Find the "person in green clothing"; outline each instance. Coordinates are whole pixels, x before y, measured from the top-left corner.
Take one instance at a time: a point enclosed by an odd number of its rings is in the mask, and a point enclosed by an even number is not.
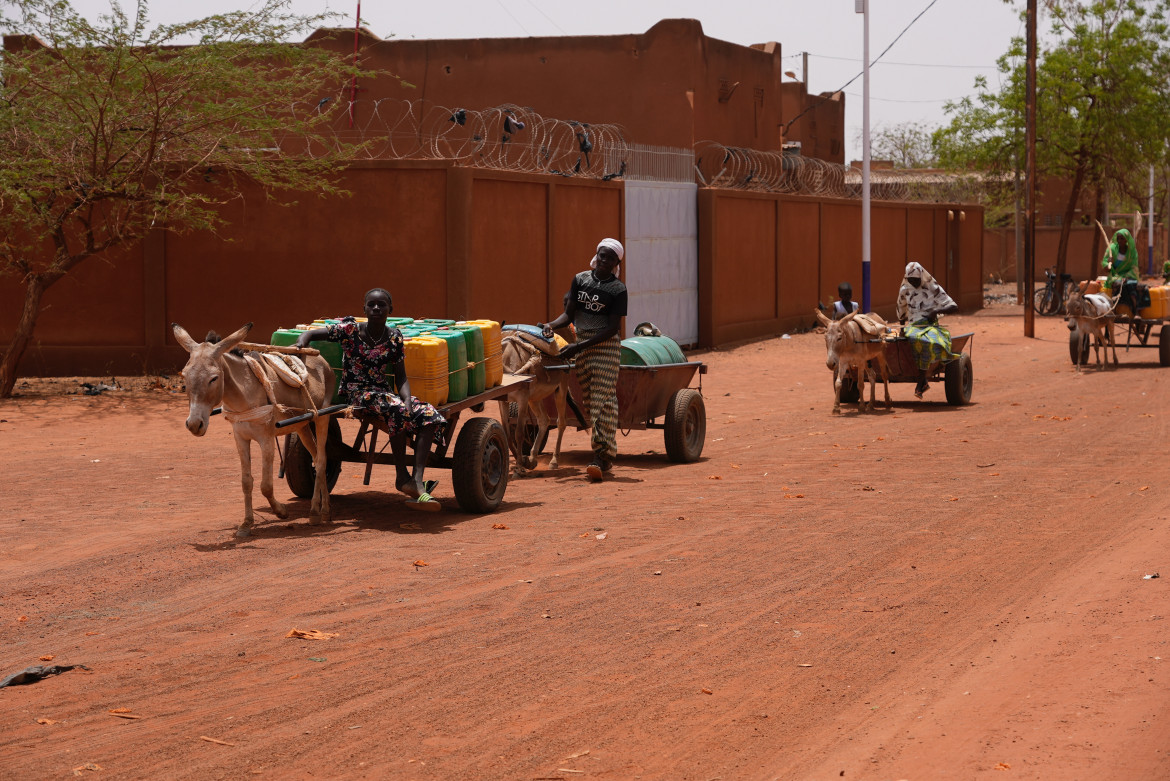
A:
[[[1116,231],[1110,244],[1105,253],[1100,265],[1106,270],[1108,287],[1115,290],[1120,286],[1114,282],[1119,279],[1123,285],[1127,280],[1140,281],[1138,253],[1132,235],[1129,230],[1124,228]]]

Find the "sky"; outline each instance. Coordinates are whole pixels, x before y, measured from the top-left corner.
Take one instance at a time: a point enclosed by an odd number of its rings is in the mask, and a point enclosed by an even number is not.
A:
[[[405,2],[401,0],[365,0],[360,7],[365,26],[382,38],[450,38],[609,35],[644,32],[663,18],[697,18],[709,36],[744,45],[773,41],[780,42],[786,70],[803,80],[801,52],[809,52],[807,82],[812,93],[837,91],[862,71],[865,15],[855,12],[855,0],[589,0],[446,0],[442,2]],[[869,37],[871,62],[893,42],[893,47],[870,68],[870,130],[919,121],[930,129],[947,123],[944,103],[974,94],[974,78],[983,74],[995,90],[1000,83],[995,61],[1007,50],[1011,38],[1025,35],[1019,15],[1024,0],[869,0]],[[151,22],[170,23],[253,6],[248,0],[151,0],[149,8]],[[846,160],[862,159],[863,81],[859,78],[846,88]],[[340,12],[352,25],[358,0],[289,0],[296,13]],[[73,7],[90,18],[109,9],[109,0],[73,0]],[[122,0],[123,9],[132,10],[136,0]]]

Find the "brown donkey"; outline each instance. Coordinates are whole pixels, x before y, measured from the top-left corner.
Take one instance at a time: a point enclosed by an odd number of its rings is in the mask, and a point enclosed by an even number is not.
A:
[[[189,414],[185,425],[194,436],[203,436],[207,431],[212,410],[221,404],[226,417],[232,424],[234,439],[240,459],[245,516],[236,533],[236,537],[248,537],[254,522],[252,500],[251,441],[259,443],[262,459],[261,491],[278,518],[287,518],[287,508],[275,499],[273,488],[273,464],[276,453],[277,421],[322,408],[334,394],[335,377],[326,360],[319,355],[304,354],[303,386],[295,389],[275,377],[275,371],[258,353],[242,354],[232,349],[238,346],[253,326],[249,323],[221,341],[195,342],[179,324],[172,325],[177,342],[191,355],[182,372],[189,401]],[[297,432],[313,457],[316,478],[310,512],[310,525],[330,519],[328,488],[326,484],[326,443],[329,417],[319,417],[278,431],[281,436]],[[257,372],[268,378],[262,381]]]

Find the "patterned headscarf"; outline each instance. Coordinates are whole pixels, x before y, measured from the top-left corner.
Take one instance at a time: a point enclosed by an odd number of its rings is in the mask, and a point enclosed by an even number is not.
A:
[[[916,262],[909,262],[905,268],[904,279],[898,293],[896,308],[899,320],[906,319],[910,324],[923,319],[937,311],[955,305],[954,301],[923,266]],[[920,279],[920,286],[916,288],[906,281],[911,278]]]
[[[596,269],[598,265],[598,258],[596,253],[605,248],[612,250],[616,255],[620,264],[615,266],[614,273],[617,274],[621,263],[624,259],[624,247],[618,240],[611,238],[604,238],[597,246],[594,256],[590,262],[590,269]]]

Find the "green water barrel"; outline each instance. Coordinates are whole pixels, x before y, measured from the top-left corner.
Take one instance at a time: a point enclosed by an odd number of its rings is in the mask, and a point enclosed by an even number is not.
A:
[[[446,319],[426,318],[428,319],[418,319],[413,322],[417,326],[422,326],[434,328],[441,327],[449,327],[455,325],[456,321],[454,320]]]
[[[448,392],[448,402],[454,402],[462,400],[468,396],[468,384],[466,336],[460,331],[447,329],[430,331],[425,335],[442,339],[447,343],[449,364]]]
[[[468,362],[473,365],[468,371],[468,396],[484,392],[486,385],[486,377],[485,354],[483,339],[483,330],[477,325],[456,324],[450,328],[460,332],[464,335],[466,341]]]
[[[326,341],[314,341],[309,344],[311,348],[319,350],[335,373],[335,394],[330,403],[339,403],[339,397],[337,391],[340,387],[341,382],[342,364],[341,348],[338,343]],[[292,329],[278,329],[272,335],[270,344],[276,346],[292,346],[303,331]]]
[[[685,363],[686,359],[681,349],[671,337],[638,336],[622,340],[620,361],[621,365],[639,366],[643,365],[647,366],[680,363]]]
[[[386,322],[388,326],[395,327],[410,326],[414,321],[414,319],[409,317],[388,317]]]

